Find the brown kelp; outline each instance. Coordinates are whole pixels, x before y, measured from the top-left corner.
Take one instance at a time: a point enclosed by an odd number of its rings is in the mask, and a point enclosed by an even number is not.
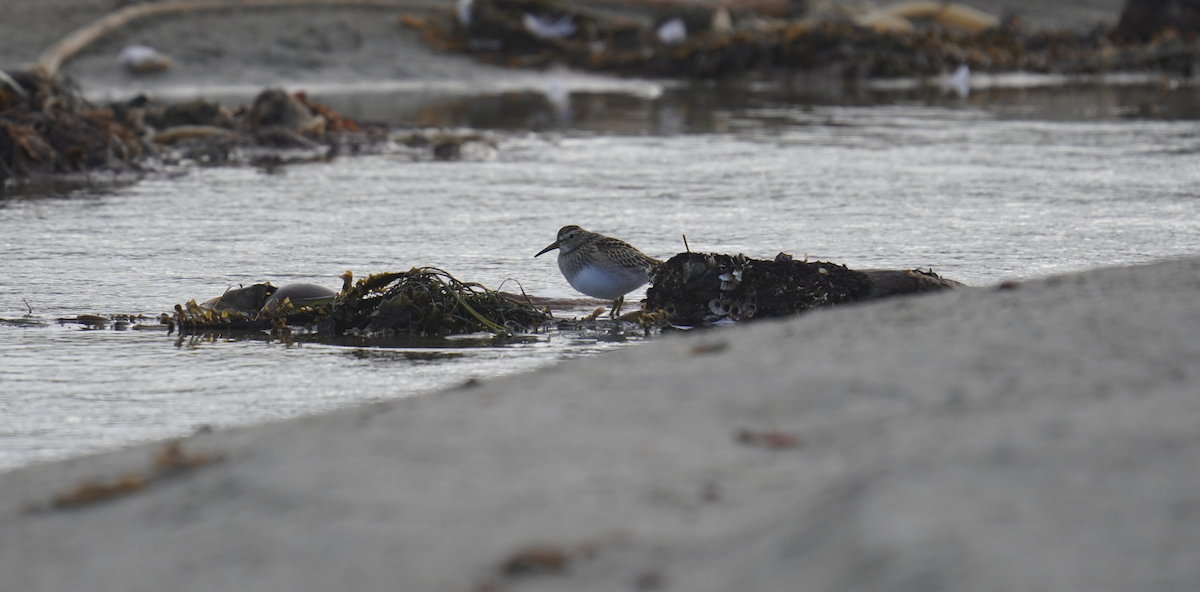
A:
[[[376,274],[358,281],[351,289],[340,294],[329,312],[319,323],[323,332],[339,334],[353,331],[371,333],[383,331],[413,335],[440,335],[486,331],[498,334],[527,331],[552,319],[548,313],[530,304],[513,301],[477,283],[460,281],[446,271],[431,267],[415,267],[407,272]]]
[[[281,89],[265,89],[252,104],[230,108],[202,97],[179,103],[157,103],[141,96],[128,101],[102,105],[89,104],[68,82],[35,70],[0,74],[0,188],[36,180],[74,179],[104,181],[107,175],[115,180],[134,180],[148,172],[179,164],[216,165],[234,164],[269,165],[327,160],[339,154],[368,153],[390,150],[392,125],[360,123],[308,98],[304,92],[289,94]]]
[[[75,89],[33,71],[12,73],[0,81],[0,187],[10,180],[53,175],[64,175],[101,171],[114,174],[138,173],[146,159],[156,153],[154,147],[143,140],[135,130],[109,110],[93,108],[85,103]]]
[[[264,305],[276,289],[266,283],[239,289],[201,305],[193,301],[177,306],[170,321],[187,331],[266,330],[289,333],[294,327],[305,327],[320,334],[335,335],[358,334],[377,335],[437,336],[482,332],[504,335],[535,330],[553,318],[550,314],[528,302],[519,302],[477,283],[463,282],[441,269],[430,267],[414,267],[410,271],[375,274],[352,283],[350,273],[344,274],[345,286],[332,301],[299,306],[286,299],[272,309]]]

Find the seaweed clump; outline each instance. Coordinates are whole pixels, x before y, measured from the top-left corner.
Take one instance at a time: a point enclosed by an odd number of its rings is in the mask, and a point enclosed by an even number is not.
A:
[[[324,335],[380,335],[433,336],[485,332],[502,335],[533,330],[552,319],[550,314],[528,302],[518,302],[477,283],[462,282],[443,270],[430,267],[414,268],[408,271],[377,274],[353,282],[349,273],[343,276],[346,284],[333,300],[309,305],[298,305],[286,299],[273,308],[265,304],[277,290],[268,284],[260,284],[235,291],[233,297],[223,297],[200,305],[192,301],[185,305],[176,305],[173,320],[182,330],[198,331],[245,330],[270,330],[274,332],[290,332],[290,327],[303,326]]]
[[[52,78],[39,70],[8,73],[0,70],[0,189],[34,181],[75,180],[90,181],[105,180],[104,173],[119,181],[136,178],[169,165],[190,164],[205,166],[249,164],[269,167],[282,164],[327,161],[341,154],[375,153],[390,150],[391,125],[359,122],[309,98],[303,91],[290,94],[281,89],[266,89],[250,104],[231,109],[203,97],[179,103],[157,104],[142,95],[129,101],[102,105],[89,104],[65,79]]]
[[[781,252],[774,260],[751,259],[742,255],[679,253],[654,270],[651,275],[652,287],[647,290],[646,308],[650,310],[664,310],[672,324],[693,325],[729,320],[738,321],[764,317],[777,317],[795,314],[817,307],[845,304],[870,298],[874,288],[872,280],[867,274],[834,263],[798,261]]]
[[[320,323],[320,330],[325,333],[344,334],[349,332],[402,334],[414,336],[434,336],[485,331],[500,334],[529,330],[551,319],[549,314],[528,303],[515,302],[477,283],[462,282],[443,270],[430,267],[420,267],[401,273],[376,274],[358,281],[353,287],[339,295],[330,312]]]
[[[115,174],[139,174],[146,159],[155,155],[156,150],[109,110],[90,108],[75,90],[36,71],[0,75],[0,186],[7,185],[11,179],[23,179],[56,175],[83,174],[100,171]]]

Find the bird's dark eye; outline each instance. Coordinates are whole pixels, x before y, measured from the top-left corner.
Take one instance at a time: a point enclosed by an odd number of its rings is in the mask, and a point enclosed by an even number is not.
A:
[[[569,240],[570,239],[572,239],[576,236],[574,232],[573,232],[568,235]]]

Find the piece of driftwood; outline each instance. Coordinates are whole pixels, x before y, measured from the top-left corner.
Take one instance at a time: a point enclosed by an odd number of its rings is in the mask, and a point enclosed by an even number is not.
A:
[[[794,315],[816,307],[835,306],[877,298],[949,289],[962,286],[960,282],[943,278],[929,270],[880,270],[856,271],[834,263],[799,261],[782,252],[773,260],[758,260],[739,255],[688,252],[676,255],[651,272],[651,286],[647,291],[645,309],[652,311],[662,310],[672,325],[693,325]]]
[[[63,63],[99,39],[135,21],[154,16],[239,8],[343,7],[372,7],[408,10],[422,10],[445,9],[446,5],[442,3],[417,0],[193,0],[189,1],[153,3],[130,5],[114,11],[92,23],[72,32],[42,53],[35,64],[51,77],[55,75]]]
[[[930,292],[956,288],[965,286],[960,282],[942,277],[930,270],[925,271],[919,270],[862,270],[872,281],[873,288],[870,297],[874,298]]]
[[[646,309],[663,310],[672,324],[695,325],[726,320],[740,321],[754,318],[786,316],[817,307],[842,304],[863,300],[870,296],[873,286],[869,276],[834,263],[798,261],[782,253],[773,260],[758,260],[739,255],[692,253],[677,254],[651,272],[651,287],[647,292]]]

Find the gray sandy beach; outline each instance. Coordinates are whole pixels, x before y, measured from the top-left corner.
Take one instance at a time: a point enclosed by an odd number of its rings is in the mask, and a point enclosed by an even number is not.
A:
[[[601,356],[572,360],[537,372],[466,384],[445,392],[242,429],[200,433],[181,442],[186,459],[165,473],[151,467],[162,443],[0,473],[0,592],[400,590],[408,591],[659,590],[695,591],[906,590],[1192,591],[1200,582],[1200,257],[822,310],[792,319],[669,335]],[[342,24],[329,44],[293,50],[286,65],[270,57],[304,23],[304,12],[204,16],[193,38],[181,36],[189,21],[153,21],[104,41],[65,68],[84,84],[119,86],[126,75],[111,60],[122,45],[144,39],[180,39],[175,55],[196,55],[175,75],[256,85],[291,80],[387,78],[454,79],[501,76],[506,72],[428,50],[387,11],[357,9],[320,13]],[[9,0],[0,7],[0,68],[28,63],[55,40],[109,10],[109,0]],[[1039,25],[1083,28],[1116,21],[1121,1],[965,2],[1000,15],[1013,9]],[[154,477],[130,494],[69,507],[55,507],[55,498],[93,480],[113,484],[129,473]]]

